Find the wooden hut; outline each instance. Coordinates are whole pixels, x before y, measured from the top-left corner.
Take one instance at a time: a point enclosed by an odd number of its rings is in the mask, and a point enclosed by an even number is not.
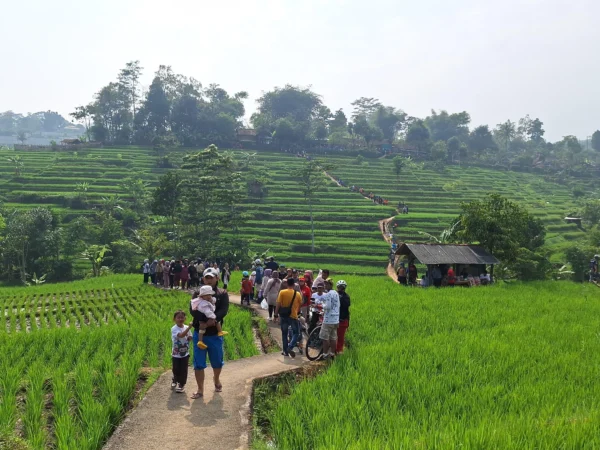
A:
[[[459,244],[421,244],[401,243],[394,254],[400,258],[404,257],[410,262],[416,261],[427,266],[430,284],[432,282],[431,275],[433,266],[439,265],[444,273],[449,267],[453,267],[457,276],[465,269],[470,276],[478,277],[488,265],[493,266],[500,262],[491,254],[481,247],[475,245]]]

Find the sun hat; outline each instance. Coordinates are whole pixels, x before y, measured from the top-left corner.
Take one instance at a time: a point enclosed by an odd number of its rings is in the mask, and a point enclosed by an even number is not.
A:
[[[208,277],[218,278],[218,274],[215,268],[207,268],[203,273],[203,277],[210,276]]]
[[[204,285],[202,287],[201,285],[199,292],[199,296],[210,295],[216,294],[215,293],[210,285]]]

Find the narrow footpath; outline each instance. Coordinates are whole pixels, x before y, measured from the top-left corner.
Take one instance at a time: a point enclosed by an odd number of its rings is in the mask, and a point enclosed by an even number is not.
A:
[[[395,219],[395,215],[390,217],[379,221],[379,227],[382,234],[383,239],[391,246],[392,241],[389,235],[391,230],[390,223]],[[398,283],[396,273],[394,267],[392,263],[388,263],[386,270],[386,272],[391,279]],[[347,189],[347,187],[343,186],[332,176],[328,172],[324,171],[324,174],[334,182],[338,186]],[[374,202],[369,197],[359,192],[356,192],[360,195],[371,202]],[[396,212],[399,214],[400,213],[396,208]]]
[[[251,430],[250,415],[250,404],[253,380],[296,369],[309,363],[305,358],[298,356],[294,359],[284,357],[278,352],[229,362],[225,364],[221,377],[224,392],[218,393],[214,392],[211,368],[206,369],[205,391],[203,398],[193,400],[189,397],[197,389],[193,371],[190,367],[185,394],[178,394],[170,389],[171,371],[165,372],[148,391],[144,398],[117,429],[105,446],[104,450],[155,450],[168,448],[185,449],[208,449],[231,450],[248,448]],[[281,345],[281,333],[276,323],[267,322],[273,338]],[[253,309],[264,318],[268,319],[268,314],[257,305],[252,305]],[[241,303],[239,295],[230,294],[230,301],[235,304]]]

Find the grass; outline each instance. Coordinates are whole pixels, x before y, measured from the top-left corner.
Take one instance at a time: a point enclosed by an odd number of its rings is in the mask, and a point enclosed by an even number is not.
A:
[[[187,293],[165,291],[148,286],[142,286],[140,277],[121,275],[69,283],[27,288],[0,288],[0,436],[9,443],[22,439],[33,449],[55,448],[62,449],[99,449],[136,398],[136,391],[145,389],[155,380],[158,373],[170,368],[172,314],[178,309],[188,310],[189,297]],[[258,354],[252,332],[252,317],[249,311],[231,306],[224,326],[231,333],[225,337],[225,357],[230,360]]]
[[[290,395],[279,400],[269,420],[270,428],[264,435],[272,436],[278,448],[313,449],[338,448],[360,449],[403,448],[477,448],[484,449],[595,448],[599,446],[600,386],[596,382],[600,360],[600,306],[596,287],[557,282],[503,285],[488,288],[429,290],[401,288],[390,280],[346,276],[352,301],[351,322],[348,333],[349,347],[321,376],[298,384]]]

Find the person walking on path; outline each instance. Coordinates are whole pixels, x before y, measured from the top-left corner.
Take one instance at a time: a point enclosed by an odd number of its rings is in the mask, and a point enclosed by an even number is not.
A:
[[[144,284],[148,284],[149,279],[150,275],[150,267],[149,260],[147,259],[145,259],[142,265],[143,277],[143,282]]]
[[[336,285],[340,303],[339,324],[337,332],[337,336],[336,353],[340,354],[343,353],[345,340],[345,334],[349,326],[350,313],[349,310],[351,304],[350,297],[346,292],[347,285],[344,280],[339,280]]]
[[[156,270],[156,276],[155,285],[159,286],[162,285],[163,281],[164,261],[164,259],[158,260],[158,264]]]
[[[193,339],[189,332],[192,325],[185,327],[184,323],[186,316],[185,311],[177,310],[174,315],[175,325],[171,328],[172,344],[172,370],[173,374],[171,388],[175,388],[176,392],[180,393],[184,392],[184,388],[186,384],[188,375],[189,351],[189,342]]]
[[[185,290],[189,288],[189,269],[187,260],[184,260],[181,267],[180,280],[181,278],[181,288]]]
[[[323,359],[335,358],[335,351],[337,347],[337,331],[339,326],[340,306],[340,300],[337,292],[333,290],[333,284],[332,280],[328,278],[325,282],[326,293],[324,297],[323,312],[323,322],[319,336],[323,341]]]
[[[291,278],[287,278],[287,289],[280,291],[276,304],[275,315],[276,320],[279,318],[282,337],[283,351],[281,355],[295,357],[295,353],[293,349],[296,345],[298,337],[298,313],[301,302],[301,294],[295,290],[295,281]],[[288,334],[291,327],[292,338],[288,343]]]
[[[221,280],[223,284],[223,289],[227,289],[230,279],[231,275],[228,263],[225,263],[222,271],[221,272]]]
[[[274,311],[275,311],[278,296],[281,289],[281,284],[282,282],[277,271],[271,273],[271,277],[268,281],[263,293],[264,297],[267,301],[268,305],[269,320],[272,320]]]
[[[163,269],[163,287],[167,290],[170,286],[170,262],[171,261],[167,260],[164,262]]]
[[[202,397],[204,393],[205,370],[207,366],[207,356],[210,361],[211,367],[213,371],[213,380],[215,388],[215,392],[222,392],[222,385],[220,381],[220,377],[224,363],[223,336],[218,336],[217,321],[223,326],[223,321],[228,312],[229,306],[229,296],[226,289],[218,288],[219,277],[217,271],[212,268],[208,268],[203,273],[202,284],[211,286],[215,293],[216,302],[214,312],[217,319],[209,319],[199,311],[192,311],[190,305],[190,312],[193,317],[192,327],[194,327],[193,338],[194,345],[193,364],[194,372],[197,385],[197,391],[192,395],[192,399],[196,399]],[[199,332],[201,327],[204,328],[203,341],[207,348],[201,349],[197,347],[199,340]]]
[[[176,260],[174,265],[173,266],[173,288],[175,289],[179,289],[181,280],[182,265],[180,260]]]
[[[150,276],[151,284],[153,284],[153,286],[156,282],[156,274],[158,263],[157,259],[156,261],[155,259],[150,265]]]

